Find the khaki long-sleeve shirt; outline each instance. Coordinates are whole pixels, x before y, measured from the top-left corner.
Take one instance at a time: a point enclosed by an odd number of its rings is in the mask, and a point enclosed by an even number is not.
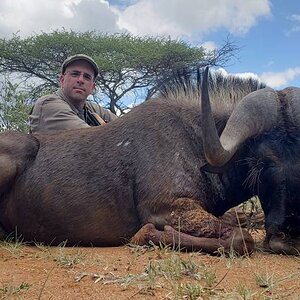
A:
[[[31,133],[42,132],[47,132],[57,130],[80,128],[90,127],[84,119],[84,114],[77,109],[67,98],[63,93],[61,89],[59,89],[53,94],[47,95],[42,97],[37,100],[35,104],[29,117],[30,129]],[[99,104],[88,101],[86,103],[86,107],[91,113],[95,113],[99,115],[105,122],[110,122],[118,117],[108,110],[100,106]]]

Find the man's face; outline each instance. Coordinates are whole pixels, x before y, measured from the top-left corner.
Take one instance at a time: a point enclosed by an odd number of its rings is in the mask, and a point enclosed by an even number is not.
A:
[[[72,101],[75,106],[79,106],[82,108],[87,98],[92,92],[95,87],[94,74],[93,69],[90,64],[83,60],[79,60],[74,62],[67,66],[65,73],[60,76],[60,85],[62,89],[64,94]]]

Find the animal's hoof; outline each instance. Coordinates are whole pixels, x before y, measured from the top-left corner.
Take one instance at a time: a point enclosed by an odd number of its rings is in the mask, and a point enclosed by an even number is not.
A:
[[[296,239],[287,238],[287,237],[279,235],[275,235],[270,238],[268,245],[269,248],[272,252],[280,254],[293,255],[300,255],[300,237]]]
[[[156,240],[156,236],[157,230],[153,224],[149,223],[145,225],[131,238],[130,242],[131,244],[142,245],[140,246],[148,244],[150,240]]]
[[[236,254],[242,256],[248,256],[252,254],[254,249],[254,241],[250,234],[246,231],[239,228],[235,228],[237,229],[234,229],[231,236],[225,241],[225,245],[224,247],[225,253],[230,255],[231,253]]]

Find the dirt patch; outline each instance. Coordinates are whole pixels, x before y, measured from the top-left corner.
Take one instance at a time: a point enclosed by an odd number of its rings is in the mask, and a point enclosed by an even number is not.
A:
[[[114,248],[71,248],[63,247],[28,246],[16,243],[1,243],[0,248],[0,299],[149,299],[300,299],[300,258],[296,256],[285,256],[262,252],[258,250],[249,258],[226,257],[222,256],[215,257],[199,253],[181,253],[167,249],[123,246]],[[264,232],[256,232],[254,235],[257,242],[261,241]]]

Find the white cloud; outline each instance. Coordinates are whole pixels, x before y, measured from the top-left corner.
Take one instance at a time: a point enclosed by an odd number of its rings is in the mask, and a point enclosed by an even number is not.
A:
[[[269,86],[275,88],[279,88],[287,85],[289,81],[291,81],[300,76],[300,67],[296,67],[294,68],[290,68],[282,72],[266,72],[261,74],[260,76],[261,80],[267,84]]]
[[[73,17],[69,19],[69,27],[78,31],[86,31],[95,29],[99,31],[112,33],[118,31],[119,29],[117,25],[117,15],[109,6],[107,1],[95,0],[83,0],[73,4],[69,6],[72,8]]]
[[[41,1],[37,0],[0,0],[0,36],[7,36],[18,31],[21,36],[26,36],[35,32],[37,33],[42,31],[47,32],[54,30],[63,28],[83,31],[90,30],[96,30],[108,32],[115,32],[120,29],[117,26],[117,15],[109,6],[108,2],[104,0],[45,0]]]
[[[289,16],[288,18],[293,21],[299,22],[300,24],[300,15],[292,14],[294,15]]]
[[[245,72],[241,73],[235,73],[234,75],[239,77],[242,78],[252,78],[258,80],[258,81],[262,81],[260,77],[256,74],[251,72]]]
[[[19,31],[21,35],[26,35],[37,29],[43,30],[50,26],[47,24],[55,24],[56,20],[56,24],[60,24],[60,20],[66,19],[68,13],[65,1],[53,0],[55,1],[46,0],[40,6],[35,0],[17,0],[13,1],[5,0],[0,1],[0,32],[2,36],[3,36]]]
[[[270,15],[270,2],[267,0],[253,0],[249,1],[239,0],[220,0],[216,1],[206,0],[172,0],[172,8],[170,8],[170,1],[162,0],[141,0],[129,6],[119,14],[119,19],[118,23],[121,28],[128,30],[133,33],[143,35],[149,34],[156,35],[169,35],[174,38],[181,36],[186,36],[190,38],[194,36],[198,38],[208,32],[223,28],[234,34],[244,34],[257,23],[257,18]]]
[[[293,14],[293,15],[288,16],[287,19],[291,21],[296,23],[292,28],[286,31],[285,32],[286,35],[289,36],[294,33],[296,32],[300,32],[300,15]]]
[[[218,47],[216,43],[212,41],[207,41],[203,43],[199,46],[203,47],[206,52],[210,52],[216,50]]]
[[[221,73],[223,76],[227,76],[231,75],[233,76],[237,76],[241,78],[251,78],[255,79],[264,83],[268,86],[277,89],[286,87],[289,83],[291,81],[295,79],[300,76],[300,67],[296,67],[294,68],[290,68],[284,71],[280,72],[265,72],[259,75],[255,73],[250,72],[236,73],[231,73],[227,72],[224,68],[220,68],[216,69],[216,71]]]
[[[258,18],[268,16],[270,12],[270,0],[253,0],[249,1],[239,0],[175,0],[169,1],[163,0],[43,0],[0,0],[0,36],[6,36],[19,31],[23,37],[34,32],[49,31],[63,28],[83,31],[90,30],[96,30],[110,33],[125,30],[137,35],[166,35],[175,38],[179,37],[200,38],[206,33],[222,28],[234,34],[243,34],[256,24]]]
[[[223,68],[219,68],[217,69],[216,70],[216,71],[221,73],[224,76],[236,76],[242,78],[251,78],[255,79],[259,81],[261,81],[261,79],[257,74],[249,72],[237,73],[229,73]]]

